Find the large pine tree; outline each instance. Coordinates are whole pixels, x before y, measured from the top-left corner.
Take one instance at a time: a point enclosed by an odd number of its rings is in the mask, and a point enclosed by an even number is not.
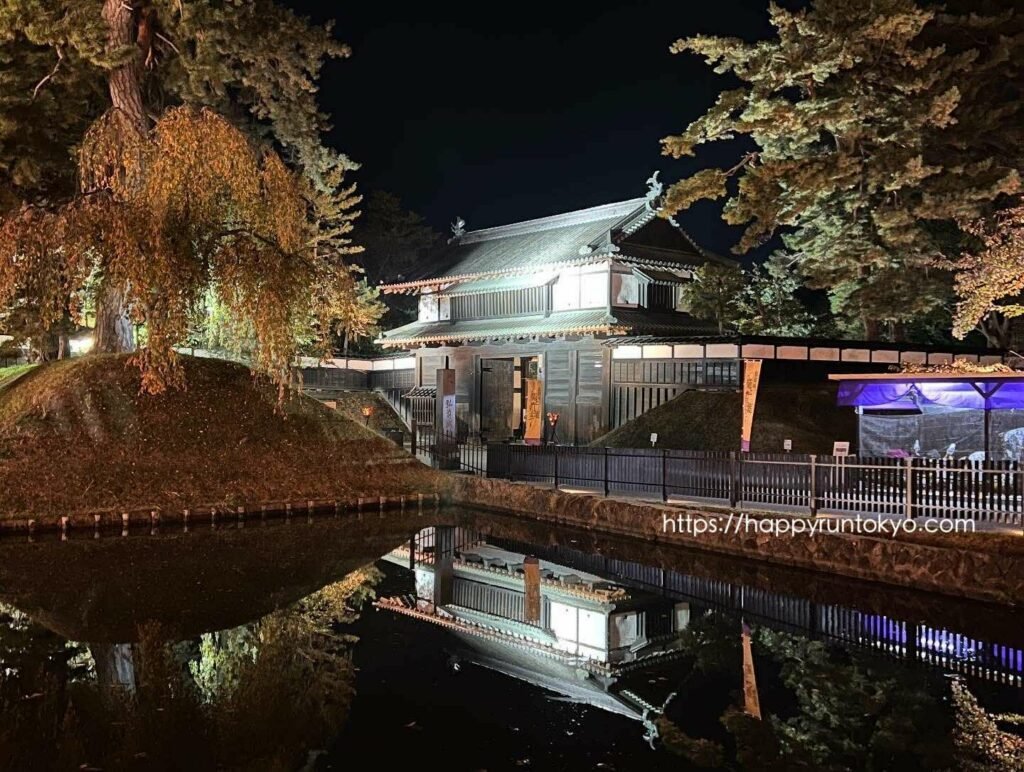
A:
[[[804,10],[788,11],[773,4],[769,14],[777,36],[757,42],[702,36],[676,42],[671,50],[700,54],[719,73],[732,75],[740,84],[720,94],[716,103],[681,134],[663,139],[664,153],[677,157],[692,155],[700,144],[746,136],[754,147],[732,167],[703,170],[668,189],[664,213],[670,215],[703,198],[726,198],[723,219],[746,227],[736,251],[745,252],[779,233],[810,287],[828,289],[835,311],[848,317],[850,326],[875,338],[884,322],[898,333],[906,323],[949,303],[949,274],[939,267],[970,243],[960,225],[988,213],[1020,188],[1019,172],[1024,158],[1024,105],[1020,93],[1024,53],[1024,22],[1009,0],[984,4],[979,13],[965,13],[978,5],[952,2],[948,11],[907,0],[817,0]]]
[[[86,282],[96,290],[96,338],[99,351],[130,350],[133,324],[146,324],[147,346],[139,362],[152,368],[158,389],[173,366],[173,344],[187,326],[188,313],[211,285],[261,333],[261,365],[282,373],[290,350],[284,330],[315,303],[320,316],[356,313],[355,281],[340,258],[351,250],[349,235],[358,199],[343,177],[355,164],[321,143],[328,121],[316,103],[316,83],[325,59],[349,54],[326,27],[314,26],[272,0],[242,0],[227,3],[184,0],[8,0],[0,10],[0,219],[1,229],[0,304],[45,308],[35,319],[39,331],[71,313]]]

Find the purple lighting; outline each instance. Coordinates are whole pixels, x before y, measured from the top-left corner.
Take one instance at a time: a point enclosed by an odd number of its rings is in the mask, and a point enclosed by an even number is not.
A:
[[[928,380],[908,381],[843,380],[839,385],[837,404],[841,406],[856,406],[881,410],[905,410],[927,405],[980,410],[994,410],[1024,408],[1024,382],[993,380],[959,381]]]

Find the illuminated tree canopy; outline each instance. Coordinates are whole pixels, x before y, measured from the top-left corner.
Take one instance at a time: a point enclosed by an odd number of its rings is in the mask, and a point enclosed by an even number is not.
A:
[[[716,103],[678,135],[663,139],[663,152],[677,158],[693,155],[702,144],[745,138],[740,160],[732,168],[707,168],[668,188],[664,214],[671,215],[702,199],[726,199],[723,219],[746,228],[735,250],[744,253],[779,233],[809,287],[829,290],[834,311],[847,317],[850,326],[875,337],[883,323],[898,327],[949,302],[949,273],[934,267],[956,258],[969,240],[959,225],[989,214],[1019,190],[1024,143],[1024,104],[1020,92],[1024,54],[1024,21],[1010,2],[948,3],[944,9],[910,0],[816,0],[810,7],[792,12],[772,4],[769,15],[776,36],[753,43],[701,35],[674,43],[672,52],[698,54],[719,74],[729,74],[739,84],[720,93]]]
[[[270,0],[242,0],[230,3],[172,0],[126,3],[119,0],[13,0],[0,9],[0,61],[21,64],[15,71],[3,67],[0,111],[0,307],[20,310],[28,335],[40,336],[80,316],[84,297],[95,296],[97,347],[105,352],[130,349],[132,326],[141,326],[144,344],[136,355],[147,391],[157,392],[180,381],[174,347],[185,340],[197,309],[210,294],[257,338],[254,365],[284,383],[295,348],[294,328],[301,320],[312,319],[313,333],[325,344],[342,330],[361,335],[371,329],[382,310],[346,261],[358,198],[345,177],[355,164],[321,143],[328,121],[316,105],[316,82],[325,58],[348,55],[327,28],[313,26]]]

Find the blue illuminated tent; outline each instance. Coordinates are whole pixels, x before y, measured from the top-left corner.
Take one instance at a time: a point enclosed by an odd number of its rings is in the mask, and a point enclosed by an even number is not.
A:
[[[869,374],[830,374],[829,379],[838,382],[838,405],[858,408],[858,413],[891,411],[916,412],[935,412],[962,418],[965,411],[981,411],[979,418],[983,428],[983,440],[981,448],[988,455],[991,449],[992,411],[1011,411],[1024,409],[1024,372],[1009,372],[993,373],[979,372],[975,373],[891,373]]]

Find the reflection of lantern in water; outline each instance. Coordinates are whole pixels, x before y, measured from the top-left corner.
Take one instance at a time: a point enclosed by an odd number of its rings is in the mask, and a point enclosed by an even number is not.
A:
[[[373,407],[368,405],[362,407],[361,411],[364,418],[364,425],[368,425],[369,419],[373,413]]]

